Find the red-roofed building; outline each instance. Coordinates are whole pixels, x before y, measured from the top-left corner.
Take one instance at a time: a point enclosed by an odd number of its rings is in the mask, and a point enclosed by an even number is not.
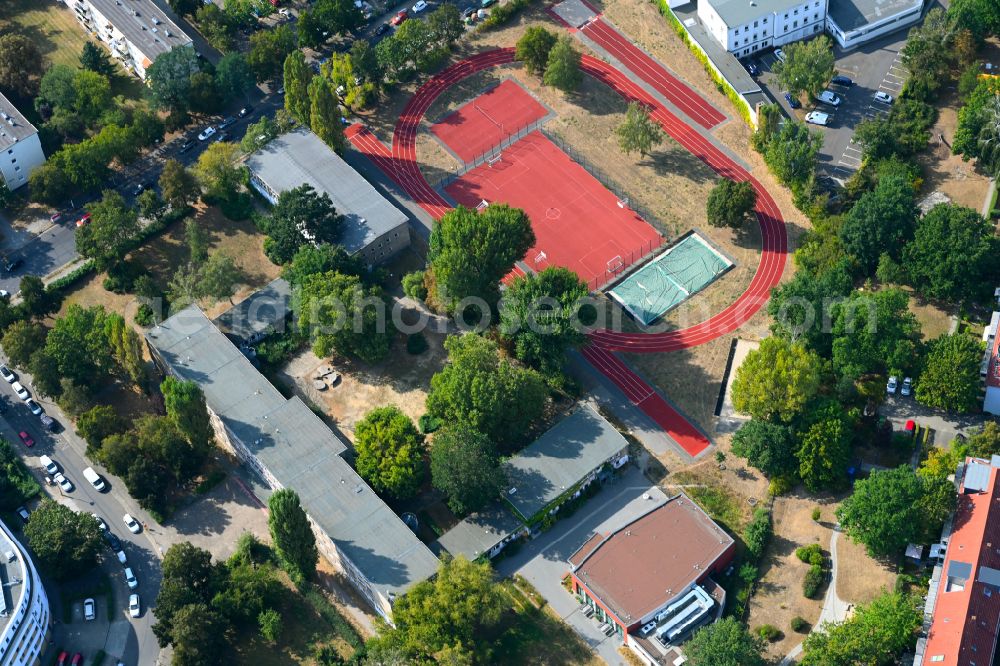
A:
[[[960,489],[956,511],[952,520],[943,566],[935,568],[924,616],[930,620],[927,636],[918,642],[914,666],[990,666],[993,662],[1000,625],[1000,484],[998,480],[1000,457],[991,461],[970,458],[959,472]]]
[[[731,563],[735,550],[734,540],[688,497],[682,493],[611,533],[595,534],[569,558],[573,590],[608,628],[607,633],[615,632],[649,663],[663,661],[658,657],[684,640],[697,628],[717,617],[724,604],[724,592],[709,579],[710,575],[724,569]]]

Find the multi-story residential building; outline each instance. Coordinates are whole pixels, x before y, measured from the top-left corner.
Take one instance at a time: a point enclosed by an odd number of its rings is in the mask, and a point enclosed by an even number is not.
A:
[[[824,29],[827,16],[827,0],[760,0],[701,0],[698,5],[698,16],[711,36],[728,51],[739,57],[749,56],[760,51],[817,35]]]
[[[32,171],[43,164],[46,159],[41,146],[37,130],[16,108],[4,95],[0,92],[0,152],[0,174],[8,189],[12,191],[26,184]]]
[[[20,544],[6,524],[0,521],[0,599],[0,666],[35,666],[41,662],[41,656],[50,636],[50,611],[48,599],[36,569],[25,548]]]
[[[63,0],[68,7],[73,10],[86,31],[106,44],[114,57],[118,59],[127,70],[145,80],[147,70],[160,55],[178,47],[194,48],[192,39],[186,34],[151,0]]]

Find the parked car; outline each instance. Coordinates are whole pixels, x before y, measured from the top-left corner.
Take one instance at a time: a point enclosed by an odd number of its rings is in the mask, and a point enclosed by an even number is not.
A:
[[[119,550],[115,553],[117,558],[121,565],[127,566],[127,557],[124,550]]]
[[[21,506],[16,509],[16,512],[23,522],[25,523],[29,520],[30,514],[28,510],[25,506]]]
[[[117,552],[122,550],[121,542],[115,534],[107,530],[103,535],[105,540],[113,551]]]
[[[817,111],[813,111],[805,114],[805,120],[807,123],[825,126],[828,125],[829,115],[825,113]]]
[[[390,21],[391,25],[395,26],[399,26],[408,19],[408,13],[405,9],[398,12]]]
[[[96,609],[95,600],[92,598],[86,598],[83,605],[84,615],[84,619],[87,621],[93,621],[96,617]]]
[[[139,523],[129,514],[125,514],[123,517],[123,521],[128,528],[131,533],[136,534],[141,532],[141,527]]]
[[[12,384],[12,388],[18,397],[23,400],[27,400],[30,396],[30,394],[26,388],[18,381],[14,381]]]
[[[823,90],[817,97],[817,100],[823,103],[836,107],[840,105],[842,101],[840,97],[831,91],[827,90]]]
[[[853,80],[846,76],[842,75],[837,75],[832,77],[831,83],[847,87],[853,86],[854,83]]]
[[[131,594],[129,598],[129,608],[130,616],[134,618],[138,618],[140,616],[141,610],[139,595],[137,594]]]
[[[60,472],[59,466],[47,455],[43,455],[39,457],[39,462],[41,466],[48,474],[53,475]]]
[[[467,20],[475,15],[477,10],[475,7],[466,7],[461,14],[462,18]]]
[[[134,589],[138,586],[138,582],[131,568],[127,566],[124,570],[125,578],[129,588]]]
[[[15,374],[5,365],[0,365],[0,375],[3,379],[9,383],[14,383],[17,379]]]
[[[22,441],[25,446],[29,448],[34,445],[34,441],[26,431],[19,431],[19,437]]]
[[[375,29],[374,33],[376,36],[380,36],[386,33],[390,29],[390,25],[386,23],[382,23]]]
[[[75,489],[71,481],[65,477],[61,472],[53,476],[53,480],[57,483],[64,492],[71,492]]]
[[[759,69],[757,65],[754,61],[749,61],[745,63],[745,67],[748,72],[751,76],[759,76]]]
[[[279,9],[278,13],[284,17],[286,18],[290,18],[291,16],[290,11],[286,8],[281,8],[283,9]]]
[[[497,2],[497,0],[481,0],[480,5],[481,8],[486,8]]]
[[[45,429],[51,432],[58,432],[59,425],[57,421],[51,417],[43,413],[39,415],[39,419]]]
[[[105,482],[97,472],[92,467],[88,467],[83,470],[83,474],[86,480],[91,483],[94,488],[99,491],[104,491],[105,487]]]
[[[97,523],[99,527],[102,532],[106,532],[108,530],[108,526],[104,520],[96,513],[91,514]]]
[[[135,197],[141,194],[153,184],[149,183],[145,183],[141,182],[137,183],[133,189],[132,193]]]
[[[905,377],[902,383],[900,393],[904,396],[910,396],[912,392],[912,377]]]
[[[83,658],[82,654],[78,652],[78,653],[74,654],[72,659],[69,666],[79,666],[82,664]]]
[[[214,126],[209,126],[204,129],[198,134],[198,138],[201,142],[206,140],[215,134],[217,130]]]
[[[91,217],[90,213],[86,213],[76,221],[76,227],[82,227],[89,223]]]
[[[411,8],[413,13],[416,14],[421,12],[427,9],[428,3],[424,0],[418,0]]]
[[[66,651],[61,651],[57,657],[56,666],[66,666],[69,655]]]
[[[62,213],[57,212],[50,216],[50,222],[53,224],[59,223],[63,218],[63,217]]]
[[[230,136],[228,132],[222,131],[216,135],[212,142],[216,143],[223,142],[229,140]]]
[[[9,273],[18,267],[23,263],[23,258],[19,256],[13,257],[2,256],[2,264],[3,270]],[[89,220],[89,214],[85,217]]]
[[[283,86],[282,86],[278,88],[276,92],[280,95],[284,95],[285,94],[285,90]]]
[[[30,397],[25,402],[25,404],[34,416],[40,416],[43,411],[40,405]]]
[[[793,96],[790,92],[785,92],[784,97],[789,105],[793,109],[797,109],[801,107],[801,104],[797,98]]]
[[[781,62],[785,62],[786,57],[784,53],[781,48],[776,48],[774,51],[774,56]]]
[[[242,108],[241,108],[238,114],[238,118],[243,118],[250,114],[254,110],[254,106],[248,105]]]
[[[228,127],[232,125],[236,122],[236,118],[230,116],[225,118],[219,123],[218,127],[220,130]]]
[[[897,390],[898,384],[898,380],[896,376],[890,376],[887,383],[886,389],[888,394],[895,394]]]
[[[191,149],[195,144],[194,140],[186,139],[181,145],[178,152],[180,153],[184,153]]]
[[[874,99],[885,104],[892,104],[894,100],[892,96],[887,93],[879,91],[874,94]]]

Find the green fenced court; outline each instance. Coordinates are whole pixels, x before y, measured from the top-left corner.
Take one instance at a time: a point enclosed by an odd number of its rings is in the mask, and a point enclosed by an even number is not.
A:
[[[642,325],[649,325],[661,317],[667,312],[710,284],[735,265],[695,231],[690,233],[623,280],[607,293]]]

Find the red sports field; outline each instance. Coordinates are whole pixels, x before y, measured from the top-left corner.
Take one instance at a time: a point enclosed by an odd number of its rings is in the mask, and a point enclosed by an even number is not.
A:
[[[644,252],[662,242],[660,235],[633,211],[619,206],[617,197],[538,131],[529,134],[504,151],[500,162],[475,168],[448,186],[445,191],[460,204],[474,209],[482,200],[492,203],[506,203],[524,210],[531,219],[537,242],[524,258],[527,267],[537,271],[551,265],[563,266],[574,271],[588,284],[596,278],[604,278],[609,262],[617,257],[627,262],[630,254]]]
[[[431,127],[433,133],[465,162],[469,162],[498,145],[506,137],[547,115],[547,109],[515,82],[508,79],[464,105]]]

